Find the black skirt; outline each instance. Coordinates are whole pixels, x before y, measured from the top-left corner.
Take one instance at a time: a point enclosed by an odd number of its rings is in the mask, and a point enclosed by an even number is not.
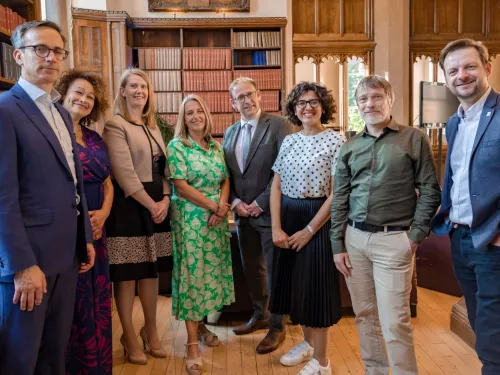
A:
[[[130,196],[126,198],[123,191],[115,180],[113,180],[114,192],[114,199],[110,215],[106,222],[106,228],[110,266],[110,278],[112,282],[139,280],[149,278],[157,278],[159,273],[171,271],[173,266],[170,220],[169,214],[161,224],[155,224],[148,209],[143,206]],[[153,200],[159,203],[163,198],[163,178],[161,174],[161,168],[153,168],[153,182],[143,182],[144,189]]]
[[[325,225],[316,232],[308,244],[299,253],[292,249],[274,248],[273,281],[271,296],[270,309],[272,313],[289,315],[292,323],[314,328],[325,328],[336,324],[342,316],[339,282],[339,274],[334,263],[329,234],[331,225],[329,220]],[[326,198],[318,198],[296,199],[282,195],[281,206],[281,219],[284,232],[291,235],[305,228],[320,209]]]

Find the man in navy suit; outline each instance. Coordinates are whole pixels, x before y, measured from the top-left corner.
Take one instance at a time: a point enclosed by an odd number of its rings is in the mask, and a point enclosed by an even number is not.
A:
[[[64,50],[65,40],[56,23],[32,21],[17,27],[12,36],[15,60],[22,68],[21,78],[14,87],[0,96],[0,374],[5,375],[29,375],[33,374],[54,375],[64,374],[64,352],[68,342],[73,313],[78,272],[84,272],[92,267],[95,255],[92,243],[92,235],[83,188],[82,173],[70,116],[58,102],[60,97],[52,86],[61,74],[63,62],[69,54]]]
[[[469,39],[461,39],[448,44],[441,53],[439,63],[444,72],[448,87],[460,102],[459,111],[448,120],[446,127],[446,134],[448,145],[441,208],[432,223],[433,231],[439,235],[449,235],[451,239],[452,257],[454,270],[465,298],[469,320],[472,328],[476,334],[476,351],[483,364],[482,375],[500,375],[500,169],[500,95],[488,86],[488,78],[491,73],[488,52],[483,44]]]

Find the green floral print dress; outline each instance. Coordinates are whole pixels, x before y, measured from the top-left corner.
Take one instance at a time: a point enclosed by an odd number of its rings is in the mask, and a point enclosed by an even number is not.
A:
[[[229,230],[227,217],[216,226],[209,228],[208,223],[212,211],[200,207],[179,195],[174,187],[171,205],[172,237],[173,251],[172,304],[173,315],[180,320],[200,321],[206,316],[235,301],[233,280]],[[181,179],[213,201],[219,202],[221,181],[230,177],[225,163],[223,150],[219,144],[214,141],[210,142],[209,149],[205,150],[191,139],[192,147],[185,146],[181,140],[176,138],[171,141],[167,147],[168,161],[172,179]]]

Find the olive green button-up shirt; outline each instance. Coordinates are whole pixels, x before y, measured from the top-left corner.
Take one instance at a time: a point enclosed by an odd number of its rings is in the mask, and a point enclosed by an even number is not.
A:
[[[334,194],[331,213],[331,239],[333,253],[345,252],[344,237],[348,219],[358,222],[364,222],[379,226],[412,226],[408,237],[420,244],[430,233],[430,222],[440,203],[440,188],[437,178],[431,147],[427,136],[418,129],[397,124],[392,120],[378,139],[368,134],[367,130],[353,137],[342,146],[337,162],[337,167],[334,179]],[[418,199],[415,189],[420,190]]]

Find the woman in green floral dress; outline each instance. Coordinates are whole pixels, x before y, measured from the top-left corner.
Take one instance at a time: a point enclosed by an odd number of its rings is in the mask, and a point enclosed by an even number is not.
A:
[[[229,176],[221,145],[211,138],[211,118],[207,107],[201,98],[195,95],[189,95],[182,102],[176,127],[174,139],[167,146],[168,162],[174,187],[171,206],[174,267],[173,271],[172,300],[173,315],[178,319],[185,320],[188,337],[188,349],[186,367],[189,374],[201,374],[203,369],[197,340],[211,346],[216,346],[219,342],[216,336],[206,328],[202,321],[208,314],[218,311],[224,306],[235,302],[230,245],[230,234],[227,221],[229,190]]]

